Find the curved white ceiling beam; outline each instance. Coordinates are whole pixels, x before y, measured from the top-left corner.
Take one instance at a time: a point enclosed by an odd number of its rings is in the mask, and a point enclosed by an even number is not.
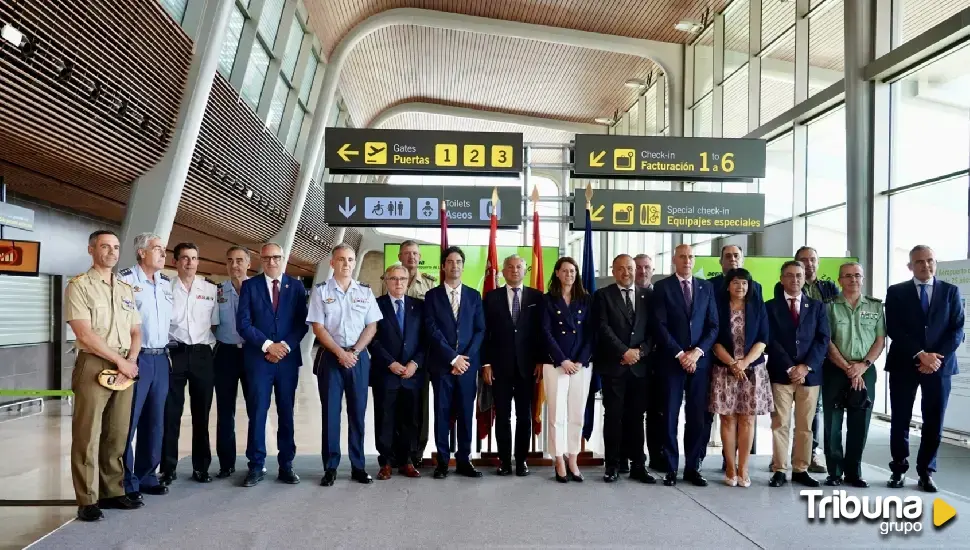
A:
[[[423,102],[405,102],[388,108],[377,114],[365,127],[372,128],[379,128],[395,117],[412,113],[446,116],[533,127],[571,133],[605,134],[608,127],[604,125],[572,122],[549,118],[524,115],[445,105]]]
[[[445,29],[559,44],[647,58],[659,65],[667,76],[666,81],[669,100],[668,117],[671,135],[682,135],[683,115],[684,47],[680,44],[624,37],[556,27],[413,8],[398,8],[385,11],[370,17],[355,26],[335,47],[327,62],[307,141],[305,152],[286,222],[277,237],[287,255],[291,250],[310,184],[322,150],[326,122],[334,101],[340,76],[351,51],[366,37],[383,28],[398,25],[407,25]]]

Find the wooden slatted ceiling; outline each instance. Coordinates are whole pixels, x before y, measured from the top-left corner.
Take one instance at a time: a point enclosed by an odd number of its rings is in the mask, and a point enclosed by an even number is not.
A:
[[[372,15],[394,8],[411,7],[513,21],[670,42],[684,43],[691,38],[688,34],[674,29],[674,25],[684,19],[700,21],[706,8],[710,8],[711,15],[724,8],[727,0],[470,0],[304,0],[309,12],[311,25],[320,39],[327,56],[341,38],[354,26]]]
[[[970,0],[897,0],[902,10],[902,35],[899,42],[903,43],[911,39],[964,9],[970,7]]]
[[[363,126],[383,109],[404,99],[463,106],[472,105],[477,108],[590,123],[595,118],[612,114],[615,109],[625,109],[636,100],[636,91],[624,86],[626,80],[633,77],[644,78],[655,69],[655,64],[643,58],[525,40],[488,36],[480,34],[411,26],[397,26],[383,29],[365,38],[349,58],[341,80],[341,89],[354,124]]]

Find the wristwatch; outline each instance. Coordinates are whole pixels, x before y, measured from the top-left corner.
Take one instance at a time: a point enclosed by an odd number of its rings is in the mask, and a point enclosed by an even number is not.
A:
[[[873,365],[872,361],[868,360],[869,359],[864,359],[863,363],[865,364],[867,368],[872,366]]]

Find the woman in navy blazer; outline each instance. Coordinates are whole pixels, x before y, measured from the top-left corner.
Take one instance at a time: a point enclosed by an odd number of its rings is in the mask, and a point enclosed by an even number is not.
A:
[[[717,305],[720,319],[718,336],[712,350],[714,354],[710,399],[710,412],[721,415],[721,436],[726,466],[725,485],[750,487],[747,465],[753,441],[755,416],[772,413],[773,401],[764,353],[768,340],[768,319],[764,302],[749,293],[752,283],[750,273],[742,268],[729,270],[725,277],[725,285],[717,297]]]
[[[558,482],[583,481],[583,477],[578,468],[577,459],[580,450],[586,403],[592,375],[589,363],[591,358],[593,329],[587,330],[592,298],[584,289],[576,262],[572,258],[563,257],[556,262],[553,275],[550,280],[541,321],[550,364],[543,364],[543,384],[550,416],[555,420],[548,438],[550,454],[555,458],[556,478]]]

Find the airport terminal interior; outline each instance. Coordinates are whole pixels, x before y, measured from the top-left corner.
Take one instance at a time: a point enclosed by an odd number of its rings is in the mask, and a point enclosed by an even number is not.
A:
[[[235,410],[236,473],[217,478],[217,403],[207,412],[212,460],[209,483],[193,480],[193,400],[186,396],[177,439],[177,476],[164,495],[145,494],[138,510],[105,509],[101,522],[80,521],[71,447],[78,432],[75,362],[86,355],[71,325],[71,288],[92,266],[88,235],[107,229],[121,242],[116,273],[136,265],[136,235],[156,234],[165,246],[165,277],[178,281],[177,244],[195,244],[199,270],[222,310],[230,247],[241,247],[254,277],[268,264],[282,269],[309,302],[343,271],[334,247],[344,243],[355,258],[349,275],[380,297],[405,240],[419,244],[418,277],[440,284],[446,244],[464,249],[463,283],[480,292],[504,284],[504,258],[522,256],[527,286],[549,291],[558,258],[572,257],[587,289],[611,286],[616,255],[650,255],[656,294],[688,249],[695,280],[721,274],[721,251],[735,246],[770,300],[784,263],[805,245],[816,251],[818,278],[842,284],[840,265],[854,261],[864,273],[863,294],[885,302],[892,285],[910,280],[914,246],[931,246],[939,280],[970,293],[970,0],[0,0],[0,515],[0,548],[263,548],[590,547],[737,548],[970,547],[970,472],[970,342],[950,352],[964,374],[945,375],[948,391],[932,495],[913,466],[900,487],[890,488],[893,412],[885,351],[878,357],[862,471],[869,488],[822,485],[816,492],[886,511],[876,519],[821,514],[798,483],[772,487],[773,415],[756,415],[748,487],[725,485],[718,418],[699,469],[708,486],[681,480],[669,487],[651,453],[649,467],[658,483],[640,483],[624,474],[606,484],[603,393],[593,390],[579,461],[586,483],[558,483],[548,440],[555,423],[545,403],[529,419],[513,413],[512,425],[533,424],[528,476],[496,476],[500,450],[494,429],[474,430],[470,461],[484,476],[435,478],[435,386],[419,480],[398,474],[366,484],[352,482],[349,403],[328,420],[313,364],[322,347],[312,330],[286,350],[302,359],[293,400],[297,486],[277,481],[279,415],[272,405],[267,416],[265,480],[244,488],[250,406],[241,394],[218,414]],[[362,429],[366,472],[379,477],[374,394],[368,393]],[[339,426],[341,461],[333,485],[324,488],[327,423]],[[909,443],[914,466],[928,406],[920,391],[913,406]],[[675,433],[684,469],[686,404]],[[263,243],[278,243],[282,257],[270,261]],[[908,504],[908,515],[886,505],[891,496]],[[936,286],[928,315],[945,296]],[[963,331],[962,301],[952,312]],[[451,451],[461,430],[449,430]]]

